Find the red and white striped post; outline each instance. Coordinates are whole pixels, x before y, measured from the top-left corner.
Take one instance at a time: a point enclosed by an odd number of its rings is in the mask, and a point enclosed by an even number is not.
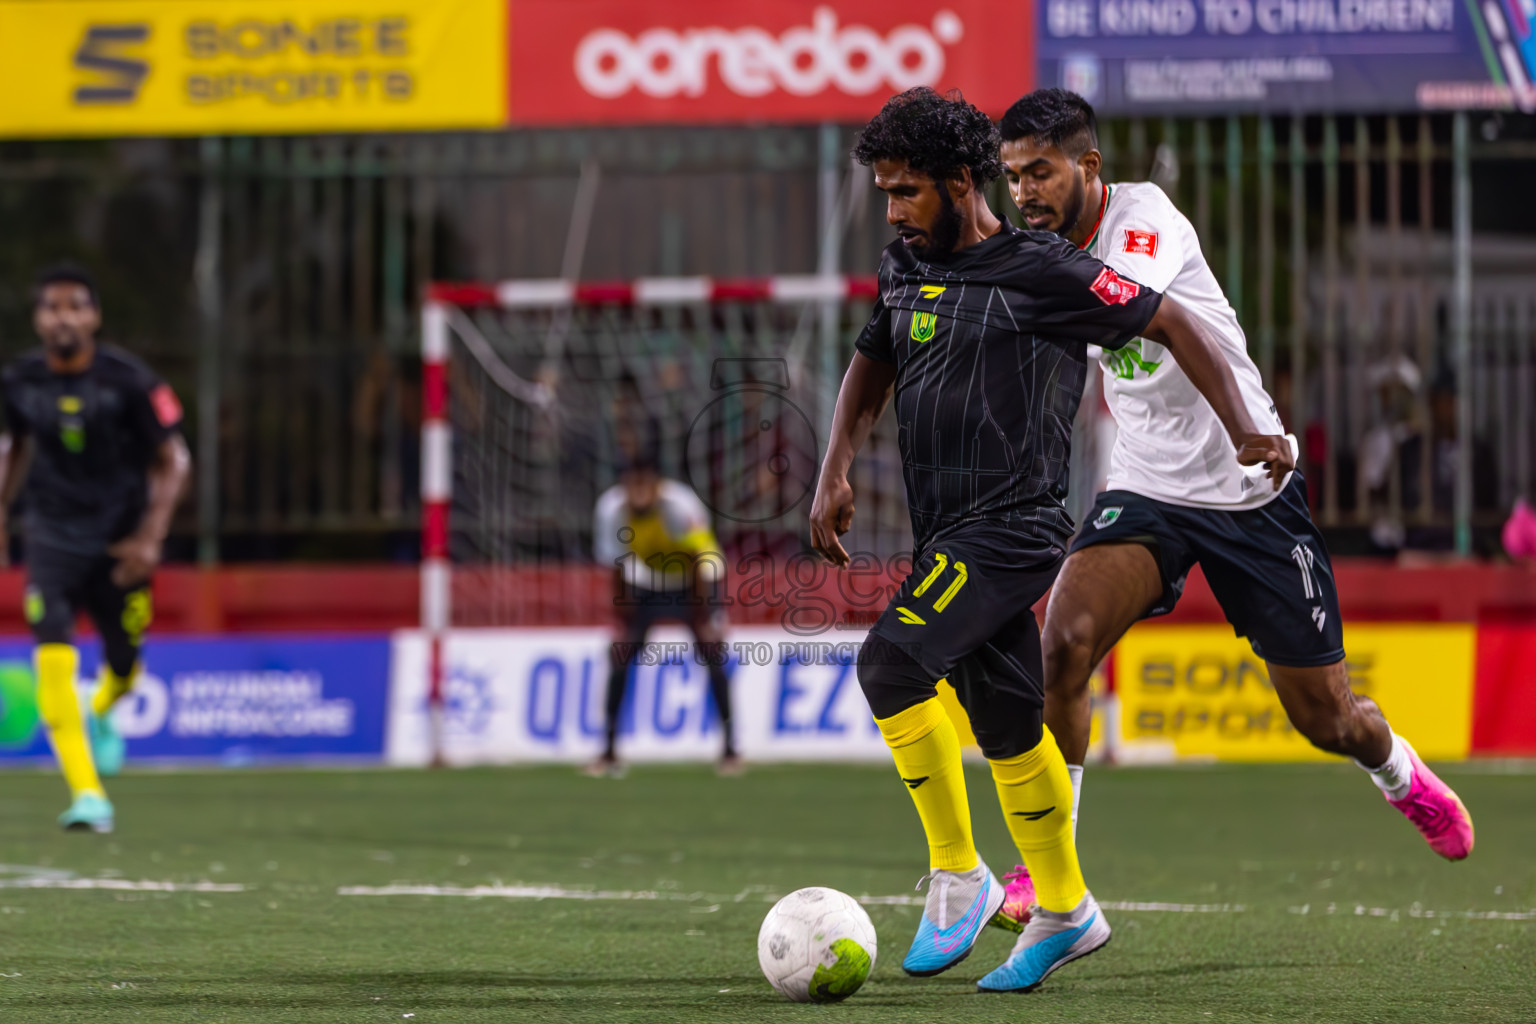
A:
[[[428,645],[428,713],[433,766],[443,765],[444,640],[450,617],[450,565],[448,559],[449,518],[452,489],[451,431],[448,418],[449,387],[448,382],[449,342],[448,307],[430,292],[422,310],[423,410],[421,488],[422,512],[421,621]]]

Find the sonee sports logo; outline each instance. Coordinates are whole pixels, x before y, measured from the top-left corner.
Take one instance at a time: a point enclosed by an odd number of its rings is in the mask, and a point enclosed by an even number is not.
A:
[[[76,70],[91,75],[95,80],[92,84],[76,86],[73,95],[74,104],[84,106],[131,104],[137,99],[150,70],[149,64],[124,52],[129,48],[147,43],[150,35],[150,25],[140,24],[89,25],[83,38],[73,57],[73,65]]]

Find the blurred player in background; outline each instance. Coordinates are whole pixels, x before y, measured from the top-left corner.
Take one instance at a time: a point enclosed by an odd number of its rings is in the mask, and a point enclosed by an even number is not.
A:
[[[1075,817],[1091,721],[1090,673],[1134,622],[1173,610],[1190,568],[1198,562],[1229,621],[1265,663],[1277,694],[1295,728],[1322,750],[1353,758],[1441,856],[1457,861],[1471,853],[1472,819],[1454,792],[1424,765],[1408,742],[1395,734],[1372,699],[1351,692],[1346,671],[1338,600],[1326,545],[1309,515],[1305,481],[1298,471],[1277,485],[1233,458],[1222,423],[1186,373],[1155,340],[1144,338],[1099,354],[1107,400],[1119,429],[1107,485],[1075,540],[1049,602],[1044,633],[1047,725],[1059,738],[1073,778]],[[1032,229],[1053,231],[1114,269],[1175,299],[1203,324],[1238,382],[1247,414],[1268,434],[1284,432],[1234,312],[1207,264],[1192,225],[1154,183],[1101,183],[1094,111],[1080,96],[1060,89],[1043,89],[1020,99],[1001,120],[1002,155],[1012,196]]]
[[[44,346],[13,361],[3,372],[4,433],[0,442],[0,553],[6,552],[6,510],[25,480],[26,618],[34,634],[38,708],[73,799],[59,820],[64,828],[111,832],[115,815],[97,773],[113,774],[122,767],[123,742],[113,729],[109,710],[135,684],[143,635],[152,618],[150,585],[173,514],[190,471],[190,457],[179,430],[183,413],[174,392],[135,356],[95,340],[102,318],[95,283],[85,270],[64,266],[42,272],[34,285],[34,324]],[[84,610],[102,638],[104,660],[90,710],[90,740],[88,744],[75,687],[80,660],[73,638],[76,614]]]
[[[862,645],[858,666],[860,685],[921,819],[929,844],[930,884],[921,924],[902,966],[910,975],[936,975],[961,961],[1005,901],[1005,890],[978,855],[971,828],[958,736],[936,693],[939,679],[952,682],[991,770],[1010,833],[1032,876],[1038,905],[1007,961],[978,982],[984,991],[1028,991],[1061,965],[1102,948],[1111,931],[1083,879],[1071,830],[1072,787],[1061,752],[1042,720],[1041,638],[1032,608],[1056,579],[1072,529],[1065,509],[1071,424],[1086,380],[1088,344],[1118,350],[1140,336],[1163,338],[1219,411],[1243,463],[1272,462],[1279,474],[1291,466],[1283,438],[1262,436],[1249,419],[1227,363],[1179,305],[1126,278],[1054,235],[1016,230],[986,205],[983,188],[1002,173],[997,130],[985,114],[962,99],[920,87],[892,98],[864,130],[854,154],[888,198],[887,218],[900,236],[882,254],[878,297],[841,387],[811,515],[812,543],[837,566],[850,560],[837,538],[851,527],[854,506],[847,474],[853,458],[894,395],[914,543],[913,569]]]
[[[719,715],[724,744],[717,770],[724,775],[738,774],[742,767],[734,742],[729,684],[725,658],[725,617],[720,589],[723,585],[725,562],[702,502],[686,484],[660,476],[655,448],[642,442],[621,473],[621,481],[601,495],[595,509],[594,551],[597,562],[613,567],[614,604],[619,632],[613,645],[606,697],[606,740],[603,754],[584,769],[589,776],[622,775],[615,747],[630,670],[639,660],[652,627],[663,622],[685,623],[694,634],[698,662],[706,662],[713,701]]]

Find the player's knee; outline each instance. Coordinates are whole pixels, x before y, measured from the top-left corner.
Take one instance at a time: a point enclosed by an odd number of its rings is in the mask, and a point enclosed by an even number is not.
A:
[[[1042,648],[1046,685],[1052,692],[1072,696],[1087,688],[1093,668],[1093,658],[1096,639],[1092,618],[1084,615],[1065,618],[1048,618],[1042,637]]]
[[[45,621],[32,624],[31,630],[35,643],[39,645],[48,644],[70,644],[72,640],[72,631],[67,623],[56,621]]]
[[[73,619],[71,611],[60,602],[51,602],[44,606],[42,598],[29,593],[26,611],[30,629],[36,644],[68,644],[72,643]]]
[[[974,721],[972,726],[978,745],[987,759],[995,761],[1015,758],[1036,748],[1043,739],[1042,715],[1039,708],[1034,708],[1019,714],[1006,716],[1003,722],[978,728]]]
[[[123,680],[131,680],[137,663],[138,649],[130,644],[107,644],[104,652],[107,665],[112,674]]]
[[[935,683],[915,660],[895,645],[879,637],[870,636],[860,648],[857,664],[857,673],[860,686],[875,719],[886,719],[937,695]]]

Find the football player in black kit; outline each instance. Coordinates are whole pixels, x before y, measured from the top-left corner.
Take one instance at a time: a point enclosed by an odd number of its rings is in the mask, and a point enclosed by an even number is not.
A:
[[[73,799],[58,821],[65,828],[111,832],[114,812],[98,777],[97,755],[108,775],[121,765],[123,741],[113,732],[108,711],[133,686],[144,631],[151,619],[150,581],[191,464],[180,430],[182,410],[172,389],[130,353],[96,342],[101,316],[94,279],[80,268],[61,266],[40,273],[34,287],[34,326],[44,345],[6,366],[0,379],[5,430],[0,442],[0,559],[8,549],[7,509],[24,485],[27,583],[24,612],[36,640],[37,705]],[[102,638],[104,663],[92,702],[89,743],[75,690],[80,658],[72,642],[76,613],[86,611]]]
[[[1180,305],[1124,277],[1054,234],[1017,230],[992,214],[983,187],[1001,174],[997,131],[985,114],[956,95],[915,89],[892,98],[866,128],[854,152],[887,196],[888,220],[900,236],[881,257],[878,298],[841,387],[811,517],[812,543],[826,559],[843,566],[850,559],[837,538],[850,527],[854,510],[848,466],[893,397],[914,536],[914,567],[862,645],[858,679],[927,833],[931,882],[922,920],[902,967],[910,974],[934,975],[960,962],[1004,902],[1005,890],[978,855],[972,835],[957,734],[938,700],[935,685],[943,677],[953,683],[995,780],[1008,828],[1032,876],[1037,906],[1008,960],[978,982],[983,991],[1029,991],[1063,964],[1103,947],[1111,931],[1083,879],[1071,833],[1071,784],[1062,754],[1042,722],[1043,680],[1040,634],[1032,610],[1059,572],[1074,527],[1064,508],[1072,420],[1084,386],[1089,344],[1115,349],[1141,336],[1163,344],[1216,411],[1242,464],[1264,463],[1283,476],[1291,458],[1285,439],[1258,434],[1217,344]]]

